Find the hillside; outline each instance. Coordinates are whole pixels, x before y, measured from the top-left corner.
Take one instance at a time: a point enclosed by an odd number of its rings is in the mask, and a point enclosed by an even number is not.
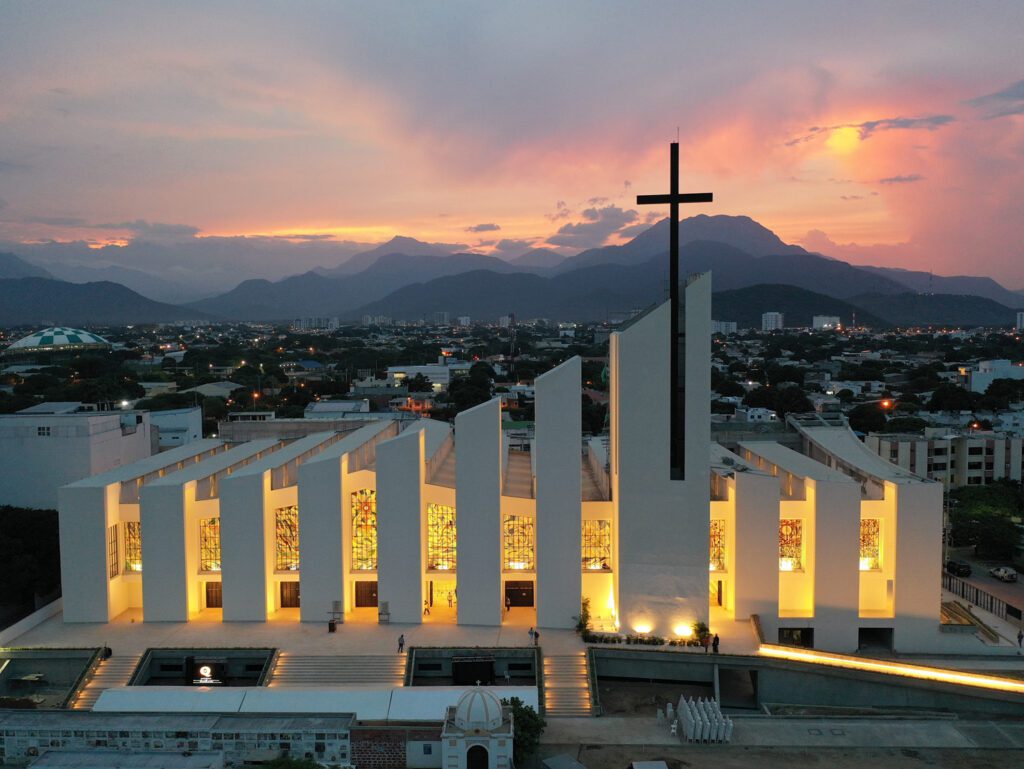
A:
[[[0,252],[0,279],[14,279],[30,277],[51,278],[54,277],[44,269],[28,262],[24,260],[12,253],[6,252]]]
[[[18,279],[0,279],[0,325],[41,325],[60,324],[65,325],[150,323],[214,317],[187,308],[152,301],[116,283],[100,282],[77,284],[45,278],[30,277]]]
[[[424,255],[385,254],[376,258],[372,265],[357,274],[343,277],[329,277],[313,271],[274,282],[259,280],[246,281],[227,293],[186,305],[198,310],[240,320],[284,320],[313,315],[349,315],[352,309],[370,301],[381,298],[406,285],[449,275],[484,269],[494,272],[511,272],[520,269],[496,257],[474,254],[458,254],[442,256]]]
[[[810,326],[814,315],[832,315],[839,316],[843,324],[850,324],[855,312],[858,325],[864,325],[874,328],[883,328],[891,325],[888,321],[848,302],[788,285],[763,284],[739,289],[716,291],[712,297],[712,315],[716,320],[737,322],[739,327],[760,329],[762,313],[774,311],[783,312],[786,326]]]
[[[904,293],[896,296],[865,295],[850,298],[852,304],[883,317],[896,326],[958,326],[963,327],[986,326],[1004,326],[1014,324],[1017,311],[986,298],[966,295]]]
[[[1020,293],[1007,289],[991,278],[971,276],[941,276],[926,272],[884,267],[860,266],[861,270],[873,272],[895,280],[915,292],[930,294],[955,294],[983,297],[1012,308],[1024,308],[1024,297]]]

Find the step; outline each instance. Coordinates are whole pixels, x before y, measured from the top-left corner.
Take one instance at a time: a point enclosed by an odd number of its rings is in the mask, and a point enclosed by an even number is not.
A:
[[[109,688],[126,686],[138,663],[141,655],[136,656],[118,656],[99,661],[91,677],[73,699],[71,703],[72,709],[91,709],[102,693]]]

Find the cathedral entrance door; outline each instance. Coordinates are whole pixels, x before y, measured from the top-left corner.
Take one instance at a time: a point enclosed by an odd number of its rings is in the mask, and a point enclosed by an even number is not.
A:
[[[512,607],[534,607],[534,585],[533,581],[507,581],[505,584],[505,593],[508,604]]]
[[[355,583],[355,605],[357,608],[366,607],[378,607],[378,583],[375,581],[359,581]]]

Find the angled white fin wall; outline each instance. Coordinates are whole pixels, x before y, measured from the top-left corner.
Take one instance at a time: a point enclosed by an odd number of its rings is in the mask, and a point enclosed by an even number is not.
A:
[[[422,621],[423,592],[422,517],[422,492],[424,468],[424,432],[410,428],[400,436],[380,443],[376,452],[378,531],[378,601],[388,603],[391,621],[395,623],[418,623]]]
[[[458,586],[458,623],[465,625],[501,625],[503,607],[501,589],[501,533],[500,522],[501,462],[500,399],[494,399],[457,414],[455,431]]]
[[[581,476],[582,468],[581,359],[574,357],[535,380],[535,435],[537,563],[537,624],[543,628],[572,628],[580,611],[581,581]]]

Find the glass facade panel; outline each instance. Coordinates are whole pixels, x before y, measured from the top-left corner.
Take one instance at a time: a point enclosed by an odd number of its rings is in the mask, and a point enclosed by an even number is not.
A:
[[[802,519],[781,519],[779,527],[779,570],[784,571],[794,571],[803,569]]]
[[[535,529],[534,518],[525,516],[506,514],[503,518],[503,569],[517,571],[531,571],[535,569]]]
[[[377,503],[375,490],[365,489],[351,493],[352,531],[352,570],[363,571],[375,571],[377,567]]]
[[[124,566],[126,572],[142,572],[141,525],[139,521],[129,521],[124,523],[124,549],[125,553]]]
[[[280,571],[297,571],[300,567],[299,544],[298,509],[296,505],[278,508],[275,512],[276,547],[275,570]]]
[[[219,517],[200,520],[200,572],[221,572],[221,553],[220,524]]]
[[[111,580],[120,574],[120,563],[118,541],[118,525],[114,524],[108,528],[108,575]]]
[[[428,570],[447,571],[456,569],[456,516],[454,507],[429,503],[427,508],[428,516],[428,559],[427,566]]]
[[[860,525],[860,536],[859,569],[863,571],[877,570],[881,568],[880,557],[880,542],[881,522],[877,519],[862,519]]]
[[[709,571],[724,571],[726,567],[725,521],[721,519],[711,519],[710,524],[709,559]]]
[[[601,570],[610,571],[612,567],[612,528],[610,520],[583,520],[581,544],[582,570],[587,571],[594,571]]]

